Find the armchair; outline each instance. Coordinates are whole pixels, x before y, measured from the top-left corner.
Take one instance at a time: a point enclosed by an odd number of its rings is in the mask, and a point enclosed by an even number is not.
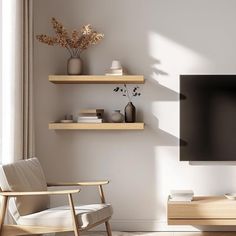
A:
[[[102,186],[109,183],[109,181],[86,182],[68,183],[46,183],[43,171],[37,158],[33,158],[17,162],[12,164],[0,166],[0,184],[1,188],[0,195],[2,202],[1,201],[0,218],[0,236],[26,235],[62,232],[74,232],[75,236],[79,236],[81,231],[86,231],[100,224],[105,223],[108,236],[112,236],[109,220],[112,215],[112,209],[111,205],[105,203],[105,198]],[[73,186],[77,187],[82,186],[97,186],[98,188],[102,204],[81,205],[75,207],[72,194],[77,194],[81,191],[79,189],[73,190],[47,191],[47,187],[52,187],[53,186]],[[49,195],[64,195],[68,197],[69,206],[64,206],[53,208],[49,208]],[[4,221],[7,208],[15,223],[16,224],[5,224]]]

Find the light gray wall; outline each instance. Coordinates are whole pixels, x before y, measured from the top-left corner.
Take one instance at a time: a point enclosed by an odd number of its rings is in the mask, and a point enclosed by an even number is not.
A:
[[[112,183],[105,188],[107,200],[114,205],[113,230],[154,230],[183,229],[183,227],[168,228],[166,222],[166,207],[167,195],[171,189],[193,189],[197,195],[208,195],[236,191],[236,167],[232,165],[190,165],[186,162],[179,162],[178,148],[179,124],[179,104],[178,100],[179,74],[190,73],[236,73],[236,51],[235,47],[236,37],[236,1],[232,0],[138,0],[98,0],[34,0],[35,33],[53,33],[49,23],[50,17],[54,16],[61,20],[67,28],[74,29],[90,22],[99,31],[104,32],[105,38],[102,43],[84,53],[83,58],[86,72],[93,74],[103,74],[105,69],[108,68],[112,59],[119,59],[134,74],[144,74],[146,81],[142,87],[142,96],[134,101],[140,120],[144,120],[146,126],[144,131],[48,131],[48,122],[58,119],[67,113],[76,113],[79,109],[87,107],[104,107],[109,115],[113,109],[123,109],[127,102],[125,98],[113,93],[114,85],[54,85],[48,82],[48,74],[65,73],[68,55],[65,50],[51,47],[35,42],[34,70],[36,133],[36,152],[46,172],[47,179],[51,181],[110,179]],[[93,189],[81,192],[80,202],[96,200]]]

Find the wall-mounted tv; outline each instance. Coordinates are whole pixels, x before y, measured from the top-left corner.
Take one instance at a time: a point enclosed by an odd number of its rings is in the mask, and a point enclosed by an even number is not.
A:
[[[236,161],[236,75],[181,75],[180,78],[180,161]]]

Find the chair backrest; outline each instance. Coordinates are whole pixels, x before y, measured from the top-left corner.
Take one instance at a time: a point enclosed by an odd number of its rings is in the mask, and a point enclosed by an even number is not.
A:
[[[0,166],[0,186],[3,192],[4,191],[46,191],[47,187],[46,180],[41,166],[37,158],[31,158],[31,159],[19,161],[14,163]],[[45,195],[46,196],[23,196],[11,199],[9,206],[10,213],[16,221],[19,216],[27,215],[41,211],[47,209],[49,205],[49,197]]]

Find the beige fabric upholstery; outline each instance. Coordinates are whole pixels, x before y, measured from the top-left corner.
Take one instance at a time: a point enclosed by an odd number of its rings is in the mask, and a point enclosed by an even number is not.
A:
[[[18,225],[50,227],[56,227],[60,228],[62,227],[69,228],[73,227],[72,214],[69,206],[65,206],[53,208],[48,208],[49,202],[49,196],[23,196],[25,197],[10,198],[10,212],[17,224]],[[20,161],[12,164],[0,166],[0,184],[3,191],[47,191],[47,186],[44,174],[40,164],[36,157],[31,159]],[[76,215],[78,219],[79,228],[85,228],[93,225],[111,217],[113,212],[111,205],[107,204],[93,204],[89,205],[75,206]]]
[[[72,227],[73,223],[72,222],[71,212],[69,206],[63,206],[61,207],[51,208],[37,213],[25,216],[20,217],[17,223],[18,225],[22,225],[48,227]],[[111,217],[113,211],[111,205],[107,204],[90,204],[92,205],[75,206],[75,209],[78,220],[79,226],[82,228],[88,227],[105,219]]]
[[[37,158],[31,158],[31,159],[20,161],[12,164],[4,165],[0,166],[0,186],[3,191],[47,191],[47,186],[45,177],[43,171],[39,162]],[[18,197],[10,201],[10,211],[17,222],[19,216],[22,216],[38,212],[47,209],[49,205],[49,196],[26,196],[22,197]]]

